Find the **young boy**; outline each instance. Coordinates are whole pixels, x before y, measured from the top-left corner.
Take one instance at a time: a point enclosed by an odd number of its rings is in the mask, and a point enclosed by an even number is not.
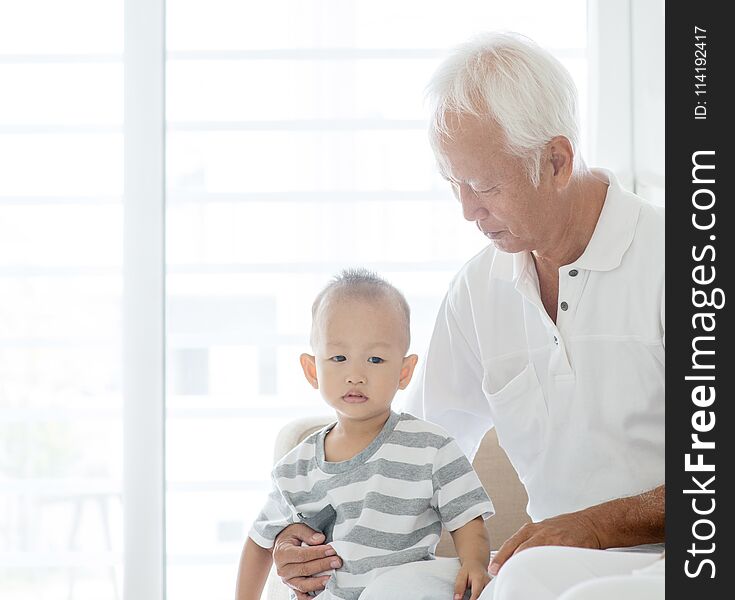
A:
[[[475,600],[488,582],[489,542],[483,519],[493,514],[493,507],[469,461],[443,429],[407,414],[397,414],[390,409],[395,392],[409,385],[418,356],[406,355],[409,345],[409,308],[400,291],[367,270],[349,270],[336,277],[318,296],[313,304],[311,344],[315,355],[301,354],[301,365],[307,380],[336,412],[337,422],[308,437],[274,466],[272,477],[274,486],[267,503],[250,532],[242,556],[238,581],[237,600],[259,600],[270,567],[275,537],[288,525],[300,521],[323,533],[344,564],[333,572],[320,599],[356,600],[377,577],[399,565],[433,559],[443,524],[451,533],[459,559],[448,580],[437,586],[437,599],[461,598],[466,593]]]

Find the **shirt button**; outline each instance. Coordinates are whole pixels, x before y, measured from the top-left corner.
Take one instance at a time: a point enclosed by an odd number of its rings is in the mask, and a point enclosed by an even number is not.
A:
[[[567,302],[562,302],[560,305],[561,310],[565,311],[568,309],[568,305]]]
[[[557,336],[554,335],[553,337],[555,345],[557,345],[558,347],[559,344]]]
[[[574,269],[573,269],[569,271],[569,275],[572,277],[576,277],[578,274],[578,270]]]

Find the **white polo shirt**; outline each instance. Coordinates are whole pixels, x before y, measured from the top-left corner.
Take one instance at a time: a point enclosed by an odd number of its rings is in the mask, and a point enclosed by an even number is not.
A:
[[[623,190],[610,172],[601,172],[610,182],[605,202],[592,238],[581,258],[559,270],[559,305],[556,325],[549,317],[541,301],[534,262],[529,253],[506,254],[490,246],[469,261],[455,277],[441,307],[425,360],[406,404],[407,411],[443,426],[472,459],[485,433],[494,425],[499,439],[526,488],[529,496],[527,511],[535,521],[652,489],[664,483],[664,211]]]

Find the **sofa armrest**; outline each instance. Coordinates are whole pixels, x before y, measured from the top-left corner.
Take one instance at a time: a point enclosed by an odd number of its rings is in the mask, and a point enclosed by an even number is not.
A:
[[[316,416],[297,419],[288,423],[279,431],[274,444],[274,464],[308,436],[332,422],[335,418],[328,416]],[[265,596],[266,600],[289,600],[289,590],[280,580],[273,569],[269,575]]]
[[[322,415],[323,416],[305,417],[294,420],[286,424],[279,432],[276,438],[274,446],[274,463],[279,460],[292,449],[310,435],[316,431],[321,429],[335,420],[333,417]]]

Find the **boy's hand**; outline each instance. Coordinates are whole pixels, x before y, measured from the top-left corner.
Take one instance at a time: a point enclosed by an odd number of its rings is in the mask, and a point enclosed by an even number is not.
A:
[[[464,596],[466,590],[470,587],[471,591],[470,600],[477,600],[483,590],[490,581],[490,577],[487,570],[487,566],[481,562],[477,561],[465,561],[462,565],[455,581],[454,600],[461,600]]]

